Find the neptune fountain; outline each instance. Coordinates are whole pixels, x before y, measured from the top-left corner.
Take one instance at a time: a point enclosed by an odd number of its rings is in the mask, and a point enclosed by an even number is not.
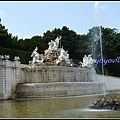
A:
[[[28,118],[34,117],[38,118],[43,117],[48,117],[50,114],[50,119],[54,116],[60,117],[67,116],[67,118],[71,117],[75,118],[76,117],[80,118],[89,117],[96,118],[97,116],[103,118],[107,116],[111,118],[111,112],[113,117],[119,116],[120,104],[117,99],[107,99],[107,97],[101,98],[100,96],[105,94],[106,89],[106,85],[103,80],[103,82],[98,81],[95,69],[94,68],[95,59],[92,58],[92,54],[86,55],[83,56],[83,62],[79,61],[79,65],[74,64],[73,60],[70,57],[68,51],[65,51],[63,47],[59,46],[60,41],[62,38],[62,36],[58,36],[55,40],[51,40],[48,44],[48,49],[45,50],[43,54],[39,54],[38,51],[39,46],[35,47],[35,48],[31,55],[32,59],[28,64],[22,64],[18,61],[20,60],[19,56],[15,56],[14,61],[9,61],[9,55],[0,55],[0,76],[1,80],[0,91],[0,99],[14,99],[19,100],[28,99],[28,101],[19,102],[17,101],[12,102],[8,100],[6,107],[6,100],[4,105],[2,101],[1,107],[3,106],[5,107],[2,111],[0,115],[3,114],[4,117],[8,115],[14,117],[30,117]],[[39,98],[37,99],[46,98],[53,98],[56,97],[62,97],[59,99],[50,99],[37,101],[29,100],[30,98]],[[94,98],[99,98],[90,105],[89,107],[87,106]],[[62,109],[62,115],[54,114],[54,112],[60,113]],[[118,110],[118,112],[113,112],[112,114],[111,110]],[[70,99],[66,99],[65,97],[71,97]],[[65,100],[61,105],[61,100]],[[105,111],[105,109],[110,109],[110,111]],[[87,111],[86,111],[85,107],[88,107]],[[18,113],[21,109],[21,114]],[[96,111],[101,110],[101,113]],[[74,97],[78,95],[80,97]],[[96,110],[90,110],[94,108]],[[15,106],[18,104],[20,106]],[[10,102],[10,106],[8,103]],[[14,115],[14,111],[16,111]],[[44,106],[44,111],[43,109]],[[11,111],[12,108],[12,113]],[[68,113],[67,111],[68,108]]]
[[[94,68],[94,66],[95,60],[93,59],[91,54],[87,56],[85,55],[83,58],[83,62],[79,62],[80,64],[81,65],[76,65],[73,61],[73,60],[69,58],[69,54],[68,51],[64,50],[63,46],[59,48],[59,43],[62,37],[63,36],[58,36],[55,40],[51,40],[48,44],[48,49],[44,50],[44,54],[39,54],[38,51],[37,53],[38,47],[35,48],[31,55],[32,59],[33,60],[29,61],[29,65],[21,68],[22,74],[22,79],[23,83],[18,83],[16,89],[16,98],[36,98],[55,97],[60,97],[77,96],[95,94],[101,94],[104,92],[102,88],[106,86],[105,83],[97,81],[96,72]]]
[[[60,36],[61,37],[57,37],[54,42],[52,39],[51,42],[48,43],[49,47],[44,52],[44,57],[43,54],[39,54],[38,51],[37,53],[38,47],[36,47],[31,56],[32,58],[33,56],[33,60],[31,61],[29,61],[30,66],[33,67],[41,65],[55,65],[59,66],[57,65],[62,66],[60,65],[64,66],[68,66],[71,67],[69,66],[73,67],[75,65],[72,61],[72,59],[69,59],[69,55],[67,50],[66,52],[63,48],[63,45],[62,48],[58,48],[59,46],[59,41],[60,41],[62,37]],[[83,67],[91,68],[93,67],[95,62],[96,62],[96,60],[92,58],[92,54],[87,55],[89,56],[84,55],[83,60],[83,62],[79,62],[82,66],[80,67],[85,68]]]

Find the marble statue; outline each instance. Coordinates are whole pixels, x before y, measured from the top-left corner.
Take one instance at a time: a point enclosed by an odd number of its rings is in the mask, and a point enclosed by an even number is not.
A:
[[[38,48],[37,46],[33,52],[32,51],[31,57],[33,57],[32,64],[37,63],[38,65],[43,63],[44,59],[45,58],[41,57],[42,56],[37,52]],[[40,59],[41,58],[41,61]]]
[[[82,67],[84,67],[88,65],[88,57],[85,55],[84,54],[83,60]]]
[[[57,36],[55,40],[50,40],[52,41],[48,42],[48,50],[47,48],[44,52],[44,54],[40,54],[37,52],[38,48],[38,47],[35,48],[31,55],[32,58],[33,56],[33,60],[31,61],[29,61],[29,65],[33,66],[36,65],[36,66],[39,65],[43,65],[41,64],[48,65],[52,65],[67,66],[76,66],[69,57],[68,51],[66,51],[63,49],[63,45],[61,49],[59,46],[59,44],[62,37],[60,35],[58,38]],[[80,67],[84,68],[84,67],[88,68],[92,68],[94,67],[94,63],[97,61],[92,58],[92,54],[87,55],[89,56],[85,55],[84,54],[83,61],[84,62],[78,62],[80,63]]]
[[[96,60],[92,58],[92,54],[89,54],[88,57],[88,67],[92,68],[94,64],[96,61]]]
[[[48,49],[45,50],[43,55],[42,56],[37,52],[38,48],[36,47],[31,56],[32,58],[33,56],[33,60],[31,61],[29,61],[29,65],[32,65],[37,64],[35,65],[43,64],[43,60],[44,61],[44,65],[56,65],[69,66],[73,66],[73,65],[70,59],[69,60],[69,56],[68,51],[65,51],[62,46],[62,48],[59,48],[59,44],[62,37],[60,35],[58,38],[57,36],[55,40],[50,40],[52,41],[48,42]],[[40,59],[41,56],[41,61]]]
[[[56,38],[55,41],[52,40],[49,42],[48,43],[49,46],[47,50],[46,48],[45,52],[44,50],[45,54],[46,55],[53,51],[58,51],[59,44],[59,40],[60,41],[62,37],[60,36]]]
[[[87,55],[89,56],[84,55],[83,60],[82,67],[85,67],[92,68],[94,64],[96,61],[96,60],[92,58],[92,54]]]
[[[58,49],[59,43],[62,37],[60,36],[55,39],[55,41]]]
[[[67,64],[70,64],[69,55],[67,50],[66,52],[63,48],[63,46],[60,51],[60,56],[59,54],[57,61],[56,59],[56,64],[57,64],[62,61],[64,60]]]

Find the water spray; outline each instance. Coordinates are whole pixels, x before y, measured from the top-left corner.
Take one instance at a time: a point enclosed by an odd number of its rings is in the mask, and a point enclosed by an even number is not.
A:
[[[99,10],[100,10],[98,1],[95,2],[94,11],[94,18],[96,21],[96,25],[100,26],[98,27],[99,29],[99,33],[100,45],[100,49],[101,59],[103,59],[103,54],[102,41],[102,37],[100,36],[102,36],[100,24],[100,14]],[[102,74],[103,84],[105,82],[104,79],[104,72],[103,61],[102,64]],[[103,88],[104,90],[104,98],[105,96],[105,84]]]

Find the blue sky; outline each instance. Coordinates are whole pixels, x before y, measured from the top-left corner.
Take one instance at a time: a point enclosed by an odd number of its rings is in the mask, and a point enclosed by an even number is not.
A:
[[[14,1],[0,1],[0,16],[2,25],[5,25],[5,28],[9,30],[7,31],[14,36],[18,35],[18,39],[24,38],[22,39],[29,38],[30,38],[37,35],[42,36],[44,32],[48,30],[52,31],[56,28],[60,28],[60,30],[63,26],[67,26],[70,30],[76,31],[75,32],[80,35],[87,34],[89,30],[90,29],[97,24],[102,26],[106,28],[115,28],[119,30],[120,30],[120,2],[118,1],[98,1],[100,2],[94,1],[58,1],[49,1]],[[95,6],[97,2],[99,6],[99,12],[97,15],[96,12]],[[95,19],[94,17],[96,16],[99,15],[99,18]]]

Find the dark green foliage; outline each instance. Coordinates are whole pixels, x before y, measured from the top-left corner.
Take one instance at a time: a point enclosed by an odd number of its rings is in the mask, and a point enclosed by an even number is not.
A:
[[[31,52],[29,52],[18,50],[11,49],[5,48],[0,47],[0,55],[9,55],[10,56],[10,60],[13,61],[14,61],[14,57],[17,56],[21,57],[20,58],[21,63],[24,64],[28,64],[31,59]]]

